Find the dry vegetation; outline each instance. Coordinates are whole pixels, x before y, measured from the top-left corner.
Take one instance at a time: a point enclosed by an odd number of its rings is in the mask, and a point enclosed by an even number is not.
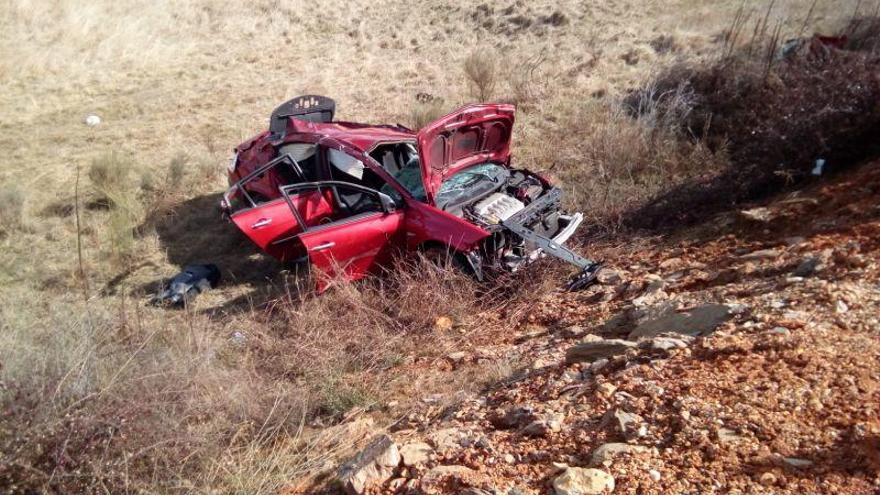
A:
[[[477,99],[512,101],[520,105],[515,140],[516,163],[560,178],[570,193],[570,204],[583,209],[596,224],[616,229],[630,210],[675,184],[721,170],[731,161],[728,147],[696,138],[689,120],[702,103],[691,87],[661,88],[652,80],[657,71],[684,56],[693,63],[716,60],[740,2],[699,2],[489,3],[474,7],[388,1],[339,3],[319,8],[272,2],[97,2],[0,0],[0,149],[0,405],[0,490],[15,493],[133,492],[274,493],[283,485],[326,469],[326,461],[351,448],[352,439],[328,427],[341,418],[369,413],[382,425],[406,413],[411,404],[438,392],[448,399],[515,371],[516,363],[454,371],[434,363],[464,340],[488,340],[527,318],[531,295],[551,288],[561,273],[509,281],[487,287],[417,262],[395,276],[354,286],[342,285],[320,298],[298,294],[296,278],[259,254],[215,214],[227,150],[262,127],[276,102],[300,93],[325,93],[338,100],[340,119],[408,123],[417,128],[458,104]],[[215,261],[224,269],[225,285],[179,313],[145,306],[145,295],[185,263]],[[837,2],[779,1],[770,18],[787,34],[841,25]],[[869,48],[876,23],[849,23],[854,42]],[[621,102],[630,88],[641,88],[635,109]],[[104,120],[94,128],[82,124],[94,112]],[[389,23],[390,14],[399,13],[406,21]]]

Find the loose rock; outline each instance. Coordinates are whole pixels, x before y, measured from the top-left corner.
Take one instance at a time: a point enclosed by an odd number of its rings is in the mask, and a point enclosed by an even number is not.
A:
[[[817,257],[810,257],[802,261],[798,266],[792,273],[795,277],[802,277],[806,278],[811,276],[817,271],[821,264],[821,259]]]
[[[627,412],[619,408],[613,408],[606,413],[602,421],[602,425],[613,425],[623,436],[627,441],[646,436],[648,428],[644,425],[643,418],[639,415]]]
[[[553,480],[553,485],[556,495],[595,495],[612,492],[615,487],[615,480],[611,475],[601,470],[590,468],[584,468],[570,467]]]
[[[347,494],[352,495],[363,494],[368,488],[382,483],[392,476],[394,468],[401,462],[400,453],[395,443],[386,435],[380,435],[374,439],[360,452],[356,456],[341,467],[339,473],[339,480]]]
[[[629,335],[629,340],[635,340],[641,337],[653,337],[665,332],[673,332],[691,336],[704,335],[710,334],[720,325],[732,317],[732,313],[729,306],[722,304],[707,304],[686,312],[676,313],[669,313],[656,319],[646,321],[634,329]]]
[[[433,449],[427,443],[421,442],[412,442],[400,447],[399,451],[404,465],[408,467],[416,466],[422,464],[428,460],[433,452]]]
[[[599,339],[581,343],[569,348],[566,353],[566,363],[569,364],[580,362],[592,362],[599,359],[611,357],[625,353],[628,349],[635,348],[637,344],[629,341],[618,339]]]
[[[649,451],[645,446],[633,445],[625,443],[616,442],[614,443],[606,443],[594,450],[591,456],[591,465],[596,466],[602,465],[607,467],[611,465],[614,458],[619,455],[628,454],[635,454]]]

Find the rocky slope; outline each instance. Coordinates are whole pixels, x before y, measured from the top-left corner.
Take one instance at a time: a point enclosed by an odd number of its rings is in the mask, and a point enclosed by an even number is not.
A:
[[[642,239],[626,244],[593,247],[608,264],[599,284],[582,293],[557,293],[546,296],[526,327],[494,346],[467,349],[449,358],[456,362],[517,353],[529,366],[522,374],[438,415],[411,413],[340,470],[340,488],[349,493],[587,494],[592,493],[876,493],[880,488],[880,368],[880,202],[880,163],[874,162],[840,177],[824,179],[799,192],[720,217],[709,224],[662,239]]]

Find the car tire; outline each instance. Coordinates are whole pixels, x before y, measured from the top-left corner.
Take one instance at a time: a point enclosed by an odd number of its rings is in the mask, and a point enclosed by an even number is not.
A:
[[[426,259],[432,263],[443,269],[452,269],[469,276],[473,276],[473,270],[463,254],[446,247],[436,245],[425,248],[422,252]]]

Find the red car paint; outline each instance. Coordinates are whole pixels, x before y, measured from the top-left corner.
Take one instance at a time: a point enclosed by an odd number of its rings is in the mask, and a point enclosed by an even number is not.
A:
[[[394,249],[416,250],[429,246],[441,246],[463,254],[474,249],[490,234],[483,228],[435,207],[434,198],[443,180],[459,170],[488,161],[508,165],[510,158],[510,144],[515,108],[508,104],[482,104],[466,106],[430,124],[417,134],[401,126],[369,125],[345,122],[314,122],[291,117],[281,141],[266,131],[239,145],[229,171],[230,189],[224,198],[224,207],[237,227],[265,252],[284,262],[307,257],[312,266],[327,276],[359,279],[387,260]],[[350,208],[339,203],[343,195],[327,180],[340,173],[329,165],[328,154],[342,152],[347,159],[358,160],[368,170],[395,191],[400,199],[394,207],[387,206],[387,199],[374,190],[375,195],[357,192],[370,206],[381,203],[383,208],[341,217],[339,211]],[[282,191],[283,178],[272,171],[252,176],[278,157],[280,147],[292,143],[314,144],[319,146],[314,155],[317,174],[325,174],[294,192]],[[399,183],[368,153],[386,143],[410,143],[418,148],[425,199],[418,199]],[[250,202],[244,209],[233,211],[232,201],[245,195]],[[327,285],[319,281],[319,290]],[[259,195],[260,203],[251,200]]]
[[[418,132],[417,136],[422,165],[423,179],[426,186],[429,201],[432,201],[443,180],[461,170],[480,163],[491,162],[508,164],[510,155],[510,141],[514,119],[515,107],[509,104],[470,105],[437,120]]]

